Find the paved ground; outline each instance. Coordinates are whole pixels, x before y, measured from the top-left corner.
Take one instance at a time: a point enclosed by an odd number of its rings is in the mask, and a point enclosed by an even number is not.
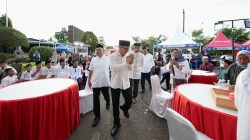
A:
[[[108,110],[105,109],[105,102],[103,96],[100,97],[101,103],[101,121],[97,127],[92,127],[91,125],[94,118],[93,112],[88,113],[81,118],[81,123],[79,127],[74,131],[69,140],[168,140],[168,132],[167,121],[158,117],[148,110],[151,98],[151,90],[147,90],[144,94],[139,93],[137,100],[138,100],[137,104],[132,104],[132,107],[129,112],[131,117],[128,119],[123,116],[123,112],[120,110],[121,125],[122,125],[118,133],[114,138],[110,134],[113,123],[112,107]],[[219,73],[220,70],[217,66],[214,70],[214,72]],[[121,104],[124,102],[121,94]],[[148,88],[147,84],[146,85]]]
[[[130,118],[125,118],[122,111],[120,109],[121,127],[117,135],[114,137],[111,136],[111,129],[113,125],[112,104],[110,109],[108,110],[105,109],[105,102],[103,96],[100,97],[101,103],[101,120],[97,127],[92,127],[91,125],[94,118],[93,110],[88,113],[81,118],[81,123],[79,127],[74,131],[69,140],[168,140],[168,132],[167,121],[158,117],[148,110],[151,98],[151,90],[147,90],[144,94],[139,93],[137,100],[138,100],[137,104],[132,104],[132,107],[129,112],[130,114]],[[121,97],[121,103],[125,102],[122,95]]]

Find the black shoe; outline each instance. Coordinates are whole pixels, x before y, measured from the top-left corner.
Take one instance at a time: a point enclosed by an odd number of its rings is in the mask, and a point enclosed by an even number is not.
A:
[[[118,132],[119,129],[121,125],[119,124],[120,125],[115,124],[112,129],[111,132],[111,136],[115,136]]]
[[[95,118],[92,124],[92,128],[93,127],[97,126],[100,120],[100,118]]]
[[[129,118],[129,114],[127,110],[126,112],[123,106],[120,106],[120,109],[123,110],[124,116],[128,118]]]
[[[143,90],[139,93],[144,93],[146,91],[144,90]]]
[[[110,104],[106,104],[106,109],[109,110]]]

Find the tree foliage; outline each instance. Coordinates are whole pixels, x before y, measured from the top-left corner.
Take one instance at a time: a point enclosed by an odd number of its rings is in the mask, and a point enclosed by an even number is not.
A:
[[[230,38],[231,40],[234,35],[234,40],[236,43],[240,43],[241,44],[247,42],[250,38],[250,31],[248,31],[244,28],[234,28],[233,32],[231,28],[223,28],[222,30],[223,34],[229,38],[229,40]]]
[[[54,36],[55,38],[58,42],[59,43],[66,44],[64,45],[68,44],[68,33],[65,27],[64,27],[60,30],[62,31],[57,32],[56,31]]]
[[[6,27],[6,15],[2,15],[0,18],[0,27]],[[10,18],[8,16],[8,27],[14,28],[13,27],[12,22]]]
[[[202,46],[204,46],[208,44],[212,41],[213,37],[206,36],[202,33],[204,33],[203,30],[204,29],[200,29],[196,30],[193,30],[192,33],[193,40],[198,43],[202,43]]]
[[[86,44],[90,45],[90,47],[88,49],[89,53],[90,51],[93,52],[94,52],[95,48],[95,47],[98,43],[98,40],[95,34],[91,31],[86,31],[82,36],[80,40],[82,40],[80,41]]]
[[[105,41],[103,36],[100,36],[98,39],[98,43],[103,45],[104,47],[105,45]]]
[[[29,46],[28,40],[24,34],[17,30],[9,27],[0,27],[0,52],[11,53],[13,53],[14,50],[20,46],[22,46],[22,48],[28,48]]]
[[[150,48],[148,49],[152,52],[154,48],[154,45],[158,44],[166,40],[168,38],[164,35],[160,35],[157,37],[153,36],[149,36],[149,37],[143,39],[138,36],[133,36],[132,38],[135,42],[139,42],[141,43],[143,47],[145,47]]]

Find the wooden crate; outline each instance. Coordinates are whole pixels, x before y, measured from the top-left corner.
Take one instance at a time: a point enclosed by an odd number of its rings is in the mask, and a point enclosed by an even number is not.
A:
[[[229,94],[230,92],[231,91],[222,89],[216,88],[212,88],[212,90],[211,91],[215,99],[216,105],[218,107],[226,108],[229,109],[237,111],[237,108],[235,106],[234,100],[232,100],[229,98]]]

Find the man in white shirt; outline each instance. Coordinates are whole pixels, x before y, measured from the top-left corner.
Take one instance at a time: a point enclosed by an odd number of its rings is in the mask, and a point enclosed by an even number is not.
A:
[[[166,66],[166,69],[168,72],[169,70],[171,74],[170,75],[172,79],[172,88],[174,91],[174,88],[178,85],[182,84],[187,83],[187,75],[191,72],[190,69],[188,61],[183,57],[181,51],[177,49],[173,49],[172,54],[172,58]]]
[[[78,84],[79,90],[82,90],[83,86],[82,85],[83,78],[82,80],[83,70],[79,65],[78,67],[78,60],[74,59],[73,61],[72,59],[72,65],[74,66],[70,67],[70,78],[76,80]]]
[[[143,63],[144,61],[143,54],[140,53],[141,45],[140,43],[134,43],[133,47],[133,51],[135,56],[134,60],[132,64],[132,68],[130,72],[129,70],[130,84],[130,85],[132,93],[132,97],[133,103],[136,103],[136,99],[138,92],[138,88],[139,82],[141,78],[142,67],[144,63]]]
[[[69,78],[70,76],[70,70],[68,69],[70,69],[67,65],[66,67],[66,63],[65,59],[60,59],[60,66],[57,67],[56,72],[56,77],[59,78]]]
[[[13,84],[17,82],[18,82],[18,78],[17,77],[14,73],[14,70],[11,68],[7,68],[6,67],[5,72],[7,76],[6,77],[2,79],[1,83],[1,87],[5,87]]]
[[[45,66],[42,70],[42,77],[43,79],[54,78],[55,76],[56,69],[53,67],[51,61],[47,61],[45,62],[46,68]]]
[[[250,78],[249,80],[250,74],[250,64],[249,62],[247,68],[240,73],[237,78],[235,88],[235,104],[238,110],[237,129],[237,140],[249,140],[250,136],[249,129],[250,131],[250,118],[249,120],[250,112]]]
[[[106,102],[106,109],[109,109],[110,103],[109,89],[110,85],[109,72],[109,66],[110,62],[109,58],[104,55],[104,52],[103,45],[97,43],[95,51],[96,53],[96,57],[93,58],[90,63],[89,70],[89,75],[88,82],[90,89],[92,86],[93,90],[93,109],[95,117],[94,122],[93,120],[92,126],[94,127],[98,124],[101,117],[100,116],[100,91],[101,91],[103,95]]]
[[[22,73],[20,80],[23,81],[28,81],[32,80],[31,72],[32,68],[32,65],[31,64],[27,64],[26,67],[26,71]]]
[[[130,84],[128,75],[128,71],[131,69],[131,65],[134,59],[134,55],[132,54],[128,55],[130,56],[125,56],[128,51],[130,44],[130,42],[125,40],[120,40],[119,43],[119,51],[115,52],[110,55],[110,60],[111,80],[111,90],[113,109],[114,125],[111,131],[111,135],[114,136],[117,134],[118,130],[120,127],[119,108],[122,109],[125,117],[129,118],[129,114],[128,111],[130,107],[132,102],[132,98]],[[124,105],[120,106],[120,93],[122,92],[125,101]]]
[[[36,62],[36,66],[32,68],[31,74],[32,80],[37,80],[41,78],[42,76],[42,70],[41,61],[36,61],[35,64]]]
[[[151,71],[154,70],[155,63],[154,62],[153,55],[149,53],[147,48],[145,47],[143,47],[144,59],[144,64],[142,69],[141,78],[141,87],[142,89],[141,93],[144,93],[145,91],[145,78],[148,82],[151,90],[151,80],[150,82]]]

